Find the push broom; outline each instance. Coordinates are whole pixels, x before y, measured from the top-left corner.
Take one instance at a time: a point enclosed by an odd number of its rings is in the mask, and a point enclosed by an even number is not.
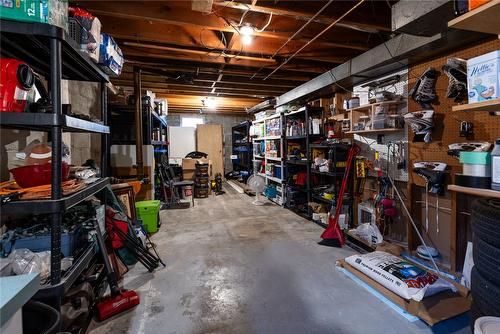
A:
[[[140,300],[139,296],[134,290],[123,290],[119,288],[115,273],[110,264],[104,240],[99,226],[97,222],[95,222],[95,226],[98,243],[103,260],[111,293],[110,297],[106,297],[96,305],[97,312],[97,316],[100,321],[104,320],[110,317],[125,311],[139,304]]]
[[[359,150],[358,146],[353,145],[349,150],[347,159],[343,178],[336,202],[335,212],[334,216],[330,213],[328,221],[329,222],[328,226],[322,234],[321,237],[323,240],[317,243],[324,246],[337,247],[341,247],[345,244],[345,240],[339,224],[339,219],[343,203],[343,200],[349,178],[351,167],[354,157],[358,154]]]

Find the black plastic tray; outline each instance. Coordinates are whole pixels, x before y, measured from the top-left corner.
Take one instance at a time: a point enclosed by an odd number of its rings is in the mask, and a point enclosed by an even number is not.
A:
[[[2,57],[6,57],[19,59],[27,63],[38,73],[43,75],[48,78],[50,73],[50,40],[55,38],[62,42],[61,52],[62,58],[62,78],[71,80],[102,82],[108,82],[109,78],[93,61],[88,55],[79,50],[79,46],[69,36],[62,28],[48,24],[20,22],[1,19],[0,21],[1,31],[0,35],[1,51]]]
[[[0,126],[4,128],[11,128],[23,130],[44,131],[50,131],[52,126],[61,126],[65,132],[90,132],[106,134],[110,133],[109,127],[101,124],[73,117],[65,115],[58,115],[51,113],[40,113],[8,112],[0,112]]]
[[[109,178],[102,178],[95,182],[90,184],[85,188],[75,193],[57,200],[35,200],[13,201],[1,205],[1,210],[3,214],[20,214],[24,213],[37,214],[45,214],[63,212],[81,202],[105,188],[109,183]]]

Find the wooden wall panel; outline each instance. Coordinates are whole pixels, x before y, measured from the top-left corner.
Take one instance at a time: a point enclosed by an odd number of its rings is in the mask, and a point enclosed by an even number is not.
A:
[[[197,150],[208,154],[208,159],[210,159],[212,163],[212,174],[214,178],[217,173],[221,173],[224,178],[224,144],[223,129],[221,124],[201,124],[197,126],[196,136],[197,140]]]

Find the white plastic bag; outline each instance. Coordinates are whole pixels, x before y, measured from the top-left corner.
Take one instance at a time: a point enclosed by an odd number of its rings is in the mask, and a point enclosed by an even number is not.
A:
[[[471,272],[473,265],[474,267],[473,254],[473,243],[468,241],[467,245],[465,258],[462,273],[463,271],[463,275],[461,279],[461,284],[468,288],[469,290],[471,287]]]
[[[379,244],[383,242],[383,237],[380,231],[377,226],[369,223],[363,223],[358,226],[354,231],[354,233],[362,239],[367,241],[368,242],[373,245]]]
[[[456,288],[449,282],[398,257],[388,253],[379,251],[376,251],[371,253],[355,255],[349,257],[345,259],[346,262],[369,277],[403,298],[420,301],[425,297],[432,295],[444,290],[450,289],[456,292]]]
[[[12,269],[15,275],[19,275],[33,273],[40,273],[40,280],[43,282],[49,277],[50,273],[50,251],[39,252],[35,253],[28,249],[24,248],[22,249],[16,249],[10,253],[8,257],[11,261]]]

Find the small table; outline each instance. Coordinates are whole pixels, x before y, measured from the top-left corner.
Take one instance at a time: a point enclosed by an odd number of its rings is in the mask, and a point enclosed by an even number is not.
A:
[[[39,274],[35,273],[30,274],[13,276],[0,277],[0,332],[17,332],[22,333],[22,324],[21,309],[25,303],[29,301],[35,294],[39,290],[40,286]]]

